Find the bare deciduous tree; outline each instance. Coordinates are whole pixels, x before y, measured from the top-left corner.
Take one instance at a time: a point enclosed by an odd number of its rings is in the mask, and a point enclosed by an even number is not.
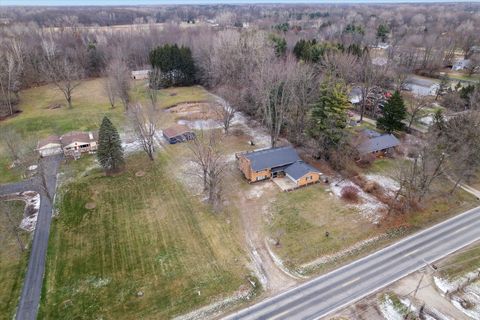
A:
[[[156,131],[157,115],[154,106],[150,105],[145,107],[140,104],[136,104],[129,109],[129,117],[133,127],[136,135],[141,144],[143,149],[151,161],[154,161],[155,145],[155,137]]]
[[[112,84],[115,92],[117,96],[121,101],[126,111],[128,111],[130,100],[130,79],[129,70],[126,64],[123,60],[119,59],[113,59],[109,64],[107,68],[107,73],[108,77],[112,79]]]
[[[110,76],[107,76],[105,80],[104,81],[104,91],[108,98],[111,108],[115,108],[116,95],[114,81]]]
[[[47,55],[42,64],[42,70],[46,79],[54,83],[57,88],[62,92],[67,102],[69,108],[72,108],[72,95],[74,91],[81,83],[81,79],[83,75],[83,70],[76,60],[66,55],[59,55]]]
[[[209,204],[211,204],[214,208],[218,208],[221,200],[222,183],[227,165],[225,158],[221,152],[220,147],[221,137],[217,132],[213,131],[206,133],[201,131],[194,140],[190,141],[188,145],[191,152],[191,159],[200,169],[200,176],[203,182],[204,191],[207,195]]]
[[[6,227],[11,233],[15,238],[18,245],[19,251],[22,252],[26,250],[25,245],[22,240],[19,227],[18,226],[18,222],[14,219],[12,210],[11,209],[8,205],[3,202],[5,201],[0,200],[0,212],[3,212],[5,217],[5,223]]]
[[[411,129],[411,127],[414,121],[418,119],[421,114],[421,111],[428,107],[428,101],[424,98],[417,98],[413,99],[407,103],[407,108],[409,120],[408,125],[408,129]]]

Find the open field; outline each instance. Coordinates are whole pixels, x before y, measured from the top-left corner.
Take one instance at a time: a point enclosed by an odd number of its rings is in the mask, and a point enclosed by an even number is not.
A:
[[[32,148],[36,147],[37,139],[53,134],[60,135],[73,130],[97,130],[104,115],[108,116],[121,131],[126,123],[124,109],[119,100],[113,110],[110,106],[108,100],[103,91],[102,79],[84,80],[73,94],[73,108],[68,108],[61,92],[54,85],[46,85],[21,91],[19,109],[23,111],[15,117],[0,122],[0,126],[12,127],[24,137],[25,144]],[[159,91],[158,100],[161,107],[165,108],[181,102],[208,100],[208,93],[200,86],[172,88]],[[0,140],[0,183],[20,181],[22,173],[18,170],[9,168],[11,162]],[[134,81],[131,93],[133,101],[146,102],[145,81]],[[59,103],[62,107],[54,109],[48,107]]]
[[[89,175],[65,186],[59,204],[60,215],[53,224],[47,262],[47,271],[40,315],[45,318],[108,318],[129,319],[133,317],[148,318],[166,318],[183,313],[234,292],[247,284],[244,254],[236,238],[238,233],[222,214],[215,215],[204,205],[185,191],[166,169],[166,159],[161,156],[153,165],[142,155],[132,155],[127,161],[127,171],[117,177],[105,177],[98,169],[94,169]],[[141,170],[146,172],[141,178],[134,174]],[[88,202],[96,208],[89,210],[85,208]]]
[[[28,259],[28,250],[21,251],[15,236],[9,228],[10,224],[4,210],[8,210],[11,219],[18,225],[22,219],[24,211],[25,203],[21,201],[0,201],[0,237],[1,241],[0,250],[0,283],[3,283],[0,287],[0,319],[11,319],[14,315],[23,282],[24,275]],[[24,244],[28,243],[30,236],[27,232],[20,232],[20,237]]]

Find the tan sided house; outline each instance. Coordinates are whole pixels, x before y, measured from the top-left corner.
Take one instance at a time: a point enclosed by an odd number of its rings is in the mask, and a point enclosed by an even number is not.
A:
[[[321,175],[319,171],[301,160],[296,151],[291,147],[280,147],[237,154],[240,169],[248,181],[251,182],[280,177],[286,177],[292,181],[296,187],[299,187],[318,182]]]
[[[89,132],[70,132],[60,137],[61,142],[63,150],[65,156],[72,156],[76,158],[82,154],[80,153],[91,152],[96,152],[98,145],[98,138],[95,133]]]

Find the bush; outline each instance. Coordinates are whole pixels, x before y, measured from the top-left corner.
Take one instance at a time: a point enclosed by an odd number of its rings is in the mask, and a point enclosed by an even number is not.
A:
[[[343,187],[341,191],[341,196],[344,200],[352,202],[358,202],[359,198],[358,194],[359,192],[359,191],[356,187],[352,186],[345,186],[347,187]]]
[[[364,191],[372,194],[377,192],[382,191],[382,189],[380,185],[377,182],[373,181],[369,180],[371,181],[366,182],[363,188]]]
[[[370,153],[368,154],[362,155],[357,163],[359,166],[363,168],[367,168],[371,166],[374,162],[376,160],[376,156],[374,154]]]

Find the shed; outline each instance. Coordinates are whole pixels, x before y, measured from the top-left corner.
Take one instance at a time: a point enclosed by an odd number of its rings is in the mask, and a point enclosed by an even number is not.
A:
[[[396,137],[391,134],[385,134],[379,136],[370,138],[357,146],[357,150],[358,150],[360,154],[364,155],[370,153],[387,152],[401,143]]]
[[[191,129],[184,125],[174,125],[176,126],[169,127],[163,130],[163,135],[167,141],[171,144],[174,144],[180,142],[184,142],[186,141],[195,139],[195,134]]]
[[[131,71],[131,78],[134,80],[139,80],[148,79],[149,77],[150,70],[149,69],[146,69],[142,70],[137,70]]]
[[[37,146],[37,150],[42,158],[43,157],[44,157],[57,154],[61,154],[62,152],[62,147],[60,137],[53,135],[51,135],[44,139],[39,140]]]

